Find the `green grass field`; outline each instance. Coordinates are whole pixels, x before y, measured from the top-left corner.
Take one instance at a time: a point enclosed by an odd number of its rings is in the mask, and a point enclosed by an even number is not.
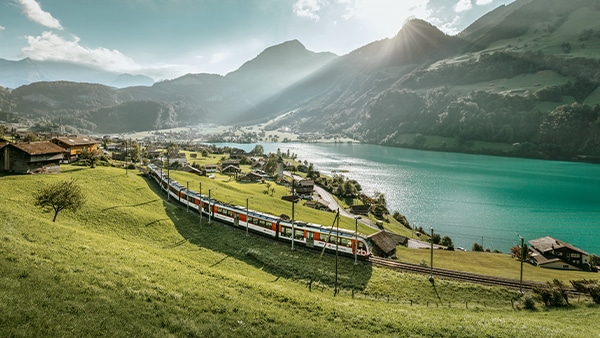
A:
[[[163,199],[156,185],[136,172],[113,168],[63,166],[61,175],[0,176],[0,291],[0,337],[61,336],[161,337],[168,336],[216,337],[249,336],[343,337],[354,336],[494,337],[535,336],[558,337],[587,337],[600,335],[596,321],[597,307],[584,298],[565,309],[514,310],[510,303],[518,294],[512,290],[439,280],[434,289],[425,276],[402,273],[341,259],[338,264],[340,292],[334,296],[336,258],[300,248],[293,251],[286,245],[217,224],[200,224],[198,215]],[[51,215],[33,207],[32,192],[49,183],[75,177],[87,195],[87,204],[78,213],[60,212],[56,223],[51,222]],[[215,194],[235,194],[236,188],[229,181],[230,190],[218,185]],[[468,263],[474,253],[464,253],[463,262]],[[270,201],[270,196],[262,196],[256,202]]]

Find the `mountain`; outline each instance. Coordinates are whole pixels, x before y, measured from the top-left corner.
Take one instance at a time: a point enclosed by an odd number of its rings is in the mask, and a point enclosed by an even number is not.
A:
[[[28,118],[56,121],[58,115],[72,117],[71,123],[78,128],[101,131],[153,128],[206,122],[236,124],[264,123],[264,129],[274,129],[284,126],[299,132],[326,133],[350,136],[369,143],[428,149],[560,159],[600,160],[600,38],[600,3],[596,0],[517,0],[510,4],[501,6],[482,17],[456,36],[448,36],[429,23],[415,19],[408,21],[395,37],[373,42],[340,57],[327,53],[313,53],[295,40],[268,48],[235,71],[224,76],[211,74],[190,74],[147,87],[135,86],[119,89],[61,82],[34,84],[0,95],[0,106]],[[142,109],[148,109],[148,115],[140,116]],[[107,121],[119,121],[119,127],[112,125]]]
[[[172,80],[158,82],[148,89],[132,88],[126,88],[122,91],[129,93],[137,100],[159,99],[171,103],[177,103],[187,106],[190,110],[197,109],[204,111],[201,120],[197,115],[195,122],[204,121],[218,123],[227,123],[232,120],[236,120],[240,114],[250,112],[257,113],[256,106],[335,59],[337,55],[330,53],[317,53],[307,50],[298,40],[292,40],[266,49],[255,58],[245,63],[238,69],[224,76],[212,74],[188,74]]]
[[[27,58],[17,61],[13,61],[4,59],[0,59],[0,85],[9,88],[16,88],[20,86],[42,81],[67,81],[78,82],[97,83],[120,88],[128,86],[139,85],[149,86],[153,84],[155,80],[143,75],[137,75],[121,74],[105,71],[95,68],[73,63],[66,62],[46,61],[38,61]]]

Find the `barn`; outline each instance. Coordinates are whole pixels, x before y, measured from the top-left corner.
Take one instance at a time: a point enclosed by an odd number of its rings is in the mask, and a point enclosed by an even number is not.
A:
[[[60,172],[60,162],[63,158],[65,150],[61,147],[52,143],[44,141],[45,142],[30,142],[10,143],[5,145],[0,148],[0,171],[24,174],[35,173],[56,173]]]

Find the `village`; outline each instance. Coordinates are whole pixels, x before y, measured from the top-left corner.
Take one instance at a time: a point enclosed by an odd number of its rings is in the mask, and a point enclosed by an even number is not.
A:
[[[275,163],[259,149],[249,153],[239,149],[221,149],[215,146],[198,144],[185,146],[186,153],[181,151],[171,143],[133,141],[116,137],[103,137],[100,141],[88,136],[67,135],[52,137],[44,141],[29,142],[25,140],[14,142],[4,137],[0,137],[0,172],[12,174],[52,174],[60,173],[60,165],[85,160],[91,166],[102,160],[113,160],[115,165],[133,169],[142,164],[153,162],[169,168],[190,172],[202,176],[213,176],[218,173],[240,182],[259,182],[272,181],[276,184],[292,188],[289,195],[282,198],[296,203],[302,200],[304,205],[319,210],[333,211],[341,209],[327,191],[315,184],[314,178],[320,177],[319,172],[306,163],[298,162],[292,154],[277,154]],[[551,237],[547,236],[528,241],[527,252],[524,260],[535,266],[561,270],[598,271],[598,263],[596,257],[570,244]],[[355,219],[380,231],[369,236],[373,250],[373,254],[378,256],[396,258],[396,249],[398,245],[414,248],[428,249],[430,244],[427,234],[423,231],[417,233],[423,240],[411,238],[385,230],[381,221],[371,222],[367,216],[370,212],[377,219],[384,219],[384,209],[377,208],[375,204],[366,203],[351,206],[343,211],[344,215]],[[210,153],[224,155],[218,163],[198,165],[195,160]],[[521,248],[517,247],[510,250],[513,256],[520,259]],[[455,249],[438,243],[430,249]],[[240,167],[241,164],[248,165],[250,169],[244,173]],[[303,173],[304,177],[295,174]]]

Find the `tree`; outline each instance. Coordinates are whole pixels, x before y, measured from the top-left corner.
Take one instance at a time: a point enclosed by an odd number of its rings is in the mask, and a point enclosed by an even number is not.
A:
[[[450,250],[454,250],[454,247],[452,239],[448,236],[446,234],[441,240],[440,244],[447,247],[449,251]]]
[[[59,212],[66,209],[75,212],[83,206],[85,202],[85,197],[80,186],[72,179],[68,181],[62,181],[47,185],[34,193],[34,205],[42,208],[44,212],[49,212],[54,211],[53,223],[55,222]]]
[[[264,147],[261,145],[255,145],[254,149],[251,152],[252,154],[257,155],[263,155],[264,153]]]
[[[481,244],[475,242],[472,247],[472,251],[475,252],[483,252],[484,250]]]

